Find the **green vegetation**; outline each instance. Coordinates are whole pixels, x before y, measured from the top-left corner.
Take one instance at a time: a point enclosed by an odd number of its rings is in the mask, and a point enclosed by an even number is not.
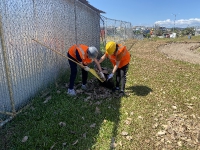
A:
[[[131,40],[126,42],[127,48],[130,49],[132,59],[130,65],[127,78],[127,84],[126,88],[127,96],[117,98],[113,96],[109,98],[96,100],[88,99],[88,94],[81,94],[77,97],[71,97],[66,94],[66,89],[65,85],[68,80],[68,75],[61,79],[56,86],[49,89],[48,93],[45,97],[41,96],[34,98],[31,104],[14,118],[11,122],[7,123],[0,131],[0,144],[2,149],[15,150],[42,149],[90,150],[88,149],[101,150],[117,149],[120,150],[131,150],[135,149],[148,150],[161,149],[167,145],[171,145],[175,149],[185,150],[188,149],[196,149],[197,147],[191,146],[186,143],[178,146],[176,142],[165,144],[159,141],[156,135],[158,131],[163,129],[163,124],[167,124],[168,119],[171,115],[176,113],[190,115],[200,116],[200,103],[199,99],[200,83],[200,77],[199,75],[200,65],[197,65],[169,59],[158,51],[157,47],[168,42],[189,41],[200,41],[195,37],[189,40],[185,36],[181,39],[146,39],[142,41],[137,41]],[[191,108],[187,107],[186,103],[193,104]],[[22,141],[25,136],[28,136],[27,140]],[[108,61],[102,65],[107,66]],[[76,84],[80,82],[80,76]]]

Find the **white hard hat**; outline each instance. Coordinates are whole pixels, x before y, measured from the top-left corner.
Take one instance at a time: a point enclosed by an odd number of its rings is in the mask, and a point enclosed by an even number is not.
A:
[[[98,55],[98,51],[96,47],[92,46],[88,48],[88,54],[89,58],[93,58],[93,59],[97,57]]]

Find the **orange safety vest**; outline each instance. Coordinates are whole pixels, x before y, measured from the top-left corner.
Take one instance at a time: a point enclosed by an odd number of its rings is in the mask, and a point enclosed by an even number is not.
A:
[[[122,54],[122,56],[120,60],[117,60],[121,62],[120,63],[118,67],[119,68],[121,68],[126,65],[130,62],[130,54],[128,50],[127,51],[126,46],[122,46],[121,44],[117,44],[118,46],[118,50],[116,54],[109,55],[107,52],[106,55],[110,60],[114,67],[116,65],[117,59],[116,59],[118,55]]]
[[[88,47],[88,46],[81,44],[79,45],[74,45],[69,48],[68,52],[72,57],[78,61],[76,57],[76,50],[78,50],[78,52],[82,60],[82,62],[85,66],[86,65],[90,64],[93,60],[89,58],[87,53]]]

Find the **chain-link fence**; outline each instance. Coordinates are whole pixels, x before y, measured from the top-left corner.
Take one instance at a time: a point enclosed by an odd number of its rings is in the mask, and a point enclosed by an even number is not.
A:
[[[40,91],[58,79],[58,77],[66,71],[68,67],[68,62],[65,57],[60,56],[48,49],[32,40],[33,38],[65,55],[69,47],[74,44],[84,44],[92,46],[100,47],[99,33],[100,31],[100,11],[94,10],[96,9],[87,6],[83,1],[73,0],[43,0],[39,1],[33,0],[1,0],[0,5],[0,82],[0,124],[6,119],[14,115],[24,106]]]
[[[93,7],[83,0],[43,0],[39,1],[31,0],[1,0],[0,7],[0,86],[0,126],[7,118],[12,117],[34,97],[38,93],[54,82],[67,71],[68,65],[68,61],[63,57],[57,54],[36,42],[35,40],[65,55],[67,52],[69,47],[74,44],[84,44],[97,47],[98,49],[102,46],[105,47],[105,43],[112,40],[120,43],[128,39],[133,37],[131,23],[118,20],[110,19],[100,15],[101,11]]]
[[[100,25],[101,30],[100,33],[100,39],[101,43],[105,46],[105,42],[106,43],[110,41],[114,41],[120,43],[128,39],[133,38],[133,33],[132,24],[130,22],[126,22],[121,20],[118,20],[107,18],[103,16],[101,16]]]

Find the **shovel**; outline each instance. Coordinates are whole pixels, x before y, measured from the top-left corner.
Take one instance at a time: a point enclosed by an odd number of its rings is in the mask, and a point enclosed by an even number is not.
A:
[[[34,41],[47,48],[62,56],[72,61],[80,66],[84,68],[85,67],[81,64],[72,59],[61,53],[56,50],[53,49],[47,46],[40,42],[35,39],[31,39]],[[91,73],[102,82],[103,82],[105,81],[101,78],[99,76],[96,72],[95,70],[90,68],[89,72]]]

